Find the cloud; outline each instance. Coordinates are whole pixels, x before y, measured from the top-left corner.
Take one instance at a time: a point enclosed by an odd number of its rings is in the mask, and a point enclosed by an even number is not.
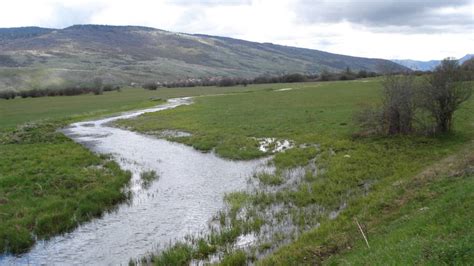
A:
[[[309,48],[357,56],[389,58],[438,59],[449,56],[462,56],[467,53],[473,53],[474,41],[474,0],[302,0],[132,0],[2,0],[0,11],[0,27],[36,26],[62,28],[77,24],[137,25],[187,33],[198,33],[230,37],[260,42],[265,42]]]
[[[56,3],[52,5],[52,11],[49,17],[49,27],[61,28],[67,26],[78,24],[85,24],[90,23],[95,14],[101,11],[106,5],[99,3],[92,3],[88,5],[66,5],[62,3]]]
[[[448,1],[442,0],[360,0],[340,0],[336,1],[316,0],[298,0],[294,6],[295,10],[300,16],[300,23],[335,23],[343,21],[362,25],[373,28],[392,27],[418,28],[423,29],[449,25],[467,27],[473,27],[474,23],[473,15],[474,1],[470,0],[452,0]]]
[[[252,0],[198,0],[200,1],[192,0],[167,0],[166,3],[171,5],[190,6],[203,6],[207,7],[211,6],[231,6],[246,5],[250,5],[252,4]]]

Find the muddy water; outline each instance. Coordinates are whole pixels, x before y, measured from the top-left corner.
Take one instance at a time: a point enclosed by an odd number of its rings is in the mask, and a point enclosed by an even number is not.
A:
[[[130,170],[133,174],[131,183],[132,199],[130,203],[119,206],[117,210],[83,225],[72,232],[46,241],[41,241],[28,253],[18,257],[7,256],[0,260],[0,264],[21,264],[88,265],[93,264],[108,265],[127,264],[130,258],[138,258],[186,235],[206,230],[208,222],[223,206],[223,195],[227,192],[245,189],[247,179],[255,170],[263,165],[265,160],[243,161],[231,161],[222,159],[211,153],[201,153],[187,146],[143,135],[126,130],[110,127],[107,123],[118,119],[135,117],[146,112],[154,112],[192,103],[189,98],[171,99],[167,104],[158,107],[95,121],[77,123],[64,130],[65,134],[95,152],[103,154],[111,154],[123,169]],[[140,172],[154,169],[160,177],[146,189],[140,184]]]

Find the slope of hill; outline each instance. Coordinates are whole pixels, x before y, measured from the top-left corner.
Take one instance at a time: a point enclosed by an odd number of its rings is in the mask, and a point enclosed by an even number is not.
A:
[[[412,70],[429,71],[434,70],[441,62],[441,60],[420,61],[406,59],[404,60],[391,60],[394,62],[401,65],[406,67]],[[474,54],[468,54],[463,57],[459,59],[458,59],[460,64],[462,64],[466,61],[472,58],[474,58]]]
[[[224,76],[239,77],[254,77],[264,74],[275,75],[289,73],[317,73],[324,70],[341,71],[348,67],[355,71],[359,70],[376,71],[382,68],[401,70],[406,68],[387,60],[362,58],[335,54],[314,50],[290,47],[265,43],[258,43],[222,37],[176,33],[146,27],[128,26],[75,25],[64,29],[45,29],[35,27],[0,29],[0,88],[25,89],[69,83],[87,82],[98,76],[106,82],[125,84],[133,82],[160,81],[170,81],[187,78]]]

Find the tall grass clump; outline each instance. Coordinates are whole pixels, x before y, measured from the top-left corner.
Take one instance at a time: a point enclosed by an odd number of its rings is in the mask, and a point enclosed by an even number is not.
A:
[[[155,170],[150,170],[148,171],[144,171],[140,173],[140,177],[142,181],[142,184],[144,188],[148,188],[152,183],[155,180],[159,178],[159,176]]]

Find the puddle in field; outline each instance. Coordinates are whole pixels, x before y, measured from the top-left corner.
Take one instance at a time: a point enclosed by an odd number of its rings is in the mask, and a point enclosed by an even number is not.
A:
[[[259,143],[259,150],[263,152],[273,152],[271,153],[281,152],[288,149],[292,148],[294,145],[293,141],[287,140],[279,140],[275,138],[256,138]]]
[[[132,199],[130,203],[120,205],[116,211],[106,214],[102,217],[82,225],[72,232],[46,241],[39,241],[30,252],[17,257],[11,256],[0,257],[0,264],[89,265],[93,264],[108,265],[127,264],[131,258],[139,258],[186,235],[198,233],[206,230],[208,223],[216,213],[224,207],[223,197],[226,192],[247,189],[246,181],[257,169],[264,166],[267,159],[248,161],[233,161],[222,159],[211,153],[201,153],[187,146],[117,128],[109,127],[107,123],[120,119],[132,118],[147,112],[154,112],[192,103],[190,98],[171,99],[165,104],[158,107],[94,121],[75,123],[63,131],[68,136],[95,152],[102,154],[111,154],[124,170],[130,170],[133,174],[131,183]],[[146,190],[141,186],[140,172],[155,170],[159,177]],[[248,239],[242,239],[242,245],[252,242]]]
[[[293,90],[293,88],[283,88],[275,90],[277,92],[288,91]]]

